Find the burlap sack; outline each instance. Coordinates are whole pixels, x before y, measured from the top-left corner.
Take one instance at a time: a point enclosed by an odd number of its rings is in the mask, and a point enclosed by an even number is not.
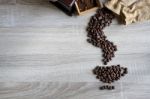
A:
[[[111,10],[115,13],[119,15],[120,15],[120,16],[124,22],[126,24],[130,24],[136,22],[144,21],[145,20],[149,20],[150,18],[150,0],[111,0],[106,3],[105,4],[106,7]]]

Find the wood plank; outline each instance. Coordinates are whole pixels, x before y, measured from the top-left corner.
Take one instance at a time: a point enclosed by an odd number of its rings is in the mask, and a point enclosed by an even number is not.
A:
[[[50,1],[48,0],[0,0],[0,4],[27,4],[25,5],[30,4],[46,4]]]
[[[101,50],[92,46],[86,42],[86,34],[85,29],[89,19],[94,13],[86,14],[86,16],[72,17],[67,16],[62,12],[52,5],[44,3],[46,0],[26,0],[0,0],[0,99],[85,99],[129,99],[150,99],[150,89],[149,85],[150,79],[150,70],[149,66],[150,62],[150,32],[150,22],[143,22],[130,25],[129,26],[119,25],[115,19],[112,24],[112,25],[104,30],[109,39],[118,45],[118,50],[115,57],[112,62],[109,63],[109,65],[114,64],[120,64],[129,68],[129,74],[114,84],[116,86],[116,90],[112,91],[99,91],[98,88],[102,83],[99,82],[92,73],[91,70],[97,65],[101,65]]]
[[[18,4],[29,5],[38,5],[49,4],[49,0],[16,0],[17,5]]]
[[[90,14],[86,16],[74,17],[69,17],[64,14],[59,13],[59,11],[55,9],[49,10],[49,8],[45,11],[45,6],[37,5],[13,5],[1,6],[7,13],[1,12],[1,15],[8,16],[1,19],[3,20],[7,18],[1,25],[0,30],[0,55],[1,59],[0,70],[1,76],[0,81],[38,81],[42,80],[47,81],[68,81],[72,82],[77,81],[85,81],[89,82],[92,81],[96,81],[91,72],[95,65],[101,64],[101,53],[100,49],[95,48],[86,42],[86,34],[85,30]],[[140,74],[141,65],[145,66],[146,70],[148,70],[149,59],[150,39],[149,29],[150,27],[149,22],[144,22],[140,24],[135,24],[128,26],[118,25],[115,20],[110,27],[105,29],[106,34],[111,41],[118,45],[119,50],[116,54],[116,58],[113,60],[114,64],[121,64],[125,65],[130,68],[131,65],[131,72],[134,73],[136,68]],[[144,77],[148,78],[149,76],[149,72],[145,77],[142,75],[138,79],[138,73],[133,77],[139,81]],[[51,13],[47,12],[56,13],[48,18],[49,14]],[[41,17],[40,14],[47,17],[47,19]],[[54,18],[60,21],[55,22]],[[10,72],[4,72],[8,70]],[[42,7],[40,8],[37,10],[38,7]],[[82,19],[83,23],[80,22]],[[33,22],[30,20],[34,20]],[[17,17],[14,16],[17,15]]]
[[[101,55],[100,50],[100,49],[94,47],[86,42],[86,33],[84,28],[76,26],[78,27],[69,26],[71,27],[60,26],[59,29],[55,27],[45,28],[1,28],[0,31],[0,46],[1,52],[0,50],[0,55],[11,54],[62,54],[97,54]],[[123,54],[144,53],[149,53],[150,45],[150,41],[149,36],[150,38],[149,28],[150,24],[149,26],[141,27],[141,29],[136,29],[136,26],[131,29],[124,29],[120,27],[122,29],[120,29],[116,26],[112,26],[110,30],[109,29],[105,30],[106,34],[108,37],[108,39],[118,45],[118,52],[115,54]]]
[[[3,4],[1,5],[6,4],[16,4],[16,0],[0,0],[0,4]]]
[[[112,91],[102,91],[98,90],[98,87],[101,85],[98,83],[87,83],[83,82],[73,83],[52,82],[46,83],[48,82],[36,82],[28,83],[30,82],[15,83],[11,83],[7,82],[9,83],[0,83],[0,92],[0,99],[84,99],[82,98],[89,99],[111,99],[133,99],[131,98],[138,99],[146,99],[150,97],[150,88],[146,87],[149,86],[150,86],[150,85],[148,82],[147,84],[141,83],[123,83],[125,84],[119,83],[116,84],[116,89]]]
[[[97,65],[101,65],[100,59],[99,55],[93,54],[92,55],[88,54],[79,55],[77,54],[67,54],[50,54],[42,55],[36,54],[38,55],[31,54],[33,55],[26,55],[6,56],[1,56],[0,59],[0,75],[0,82],[6,81],[10,81],[14,82],[17,81],[22,82],[43,81],[49,81],[72,82],[99,82],[92,73],[92,69]],[[109,64],[120,64],[126,67],[128,67],[129,71],[129,74],[123,78],[122,78],[121,82],[127,82],[134,83],[144,81],[142,82],[148,83],[150,80],[150,72],[149,74],[150,69],[149,66],[150,62],[149,60],[150,54],[133,54],[129,55],[119,55]]]
[[[75,17],[70,17],[65,14],[60,10],[53,5],[49,4],[45,5],[31,5],[18,4],[14,5],[0,5],[0,14],[2,22],[0,23],[0,27],[49,27],[54,26],[54,27],[58,26],[63,26],[67,27],[70,26],[74,27],[79,25],[80,26],[87,24],[88,19],[91,15],[92,13],[86,16],[82,16],[78,17],[74,16]],[[6,16],[8,17],[3,17]]]

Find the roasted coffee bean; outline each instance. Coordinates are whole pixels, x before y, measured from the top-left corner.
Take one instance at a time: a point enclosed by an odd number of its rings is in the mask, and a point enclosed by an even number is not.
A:
[[[93,69],[93,73],[96,74],[98,69],[101,67],[97,66],[95,67],[97,68]]]
[[[124,72],[123,74],[120,75],[123,76],[124,76]]]
[[[92,40],[91,39],[87,39],[87,42],[92,43]]]
[[[129,71],[124,71],[124,74],[127,74],[128,72]]]
[[[110,90],[113,88],[111,86],[107,86],[107,89]]]
[[[102,86],[98,89],[103,90],[104,90],[104,86]]]
[[[112,89],[115,89],[114,85],[113,87],[112,85]]]

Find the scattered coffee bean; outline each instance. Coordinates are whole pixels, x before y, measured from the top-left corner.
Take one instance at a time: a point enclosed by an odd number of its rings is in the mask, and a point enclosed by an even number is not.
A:
[[[107,85],[103,85],[105,86],[100,86],[100,88],[98,89],[103,90],[107,90],[105,89],[109,90],[112,90],[116,88],[113,86]]]

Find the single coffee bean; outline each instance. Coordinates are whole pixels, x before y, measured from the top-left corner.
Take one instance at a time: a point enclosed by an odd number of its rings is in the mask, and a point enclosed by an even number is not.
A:
[[[112,89],[115,89],[114,85],[113,87],[112,85]]]

